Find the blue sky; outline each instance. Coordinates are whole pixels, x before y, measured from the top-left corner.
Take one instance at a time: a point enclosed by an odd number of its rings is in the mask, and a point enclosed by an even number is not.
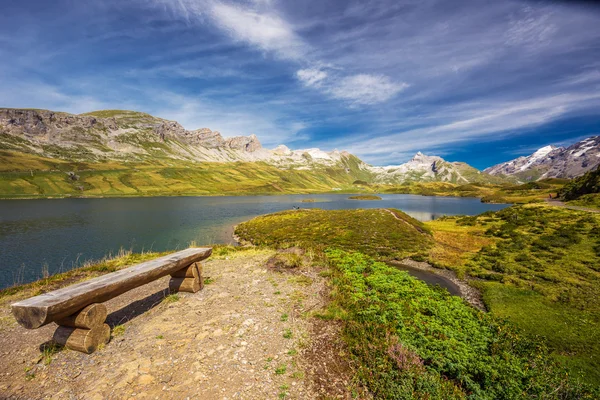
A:
[[[466,161],[480,169],[530,152],[547,144],[567,144],[600,133],[600,9],[591,2],[431,0],[378,1],[174,0],[0,0],[0,106],[42,108],[79,113],[100,109],[134,109],[177,121],[189,129],[208,127],[227,136],[256,134],[267,148],[283,143],[294,149],[316,147],[326,150],[345,149],[374,165],[400,164],[418,151],[442,156],[450,161]]]

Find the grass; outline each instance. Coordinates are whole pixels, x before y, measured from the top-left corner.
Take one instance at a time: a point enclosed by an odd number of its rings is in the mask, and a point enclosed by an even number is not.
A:
[[[391,259],[415,255],[424,255],[433,242],[428,227],[398,210],[383,210],[379,209],[363,210],[345,210],[327,211],[314,209],[312,210],[288,211],[258,217],[237,226],[236,233],[240,238],[250,241],[255,245],[285,248],[296,246],[321,249],[332,247],[360,251],[370,255]]]
[[[371,173],[360,168],[357,159],[351,157],[334,167],[314,166],[310,169],[281,169],[263,162],[199,163],[189,160],[181,160],[170,155],[169,146],[177,143],[156,142],[151,133],[139,131],[130,138],[120,137],[121,141],[142,147],[149,155],[128,159],[104,159],[96,157],[86,146],[70,150],[59,147],[46,149],[44,155],[27,152],[27,143],[12,135],[0,134],[0,198],[100,197],[180,196],[227,195],[342,193],[359,193],[363,200],[376,200],[374,193],[398,193],[438,196],[479,197],[485,202],[519,203],[538,202],[562,189],[564,181],[547,180],[538,186],[505,184],[502,179],[492,177],[493,183],[460,184],[445,182],[412,182],[404,184],[375,184]],[[141,113],[132,113],[115,110],[101,111],[99,115],[121,115],[118,123],[128,125],[127,119],[153,118]],[[73,180],[68,177],[67,172],[76,172],[80,179]],[[482,175],[470,177],[478,182]],[[302,202],[310,202],[315,199],[307,198]],[[94,147],[101,148],[102,144],[98,143]]]
[[[164,300],[167,303],[172,303],[176,302],[180,300],[180,296],[176,293],[172,294],[170,294],[165,297]]]
[[[358,376],[376,398],[435,398],[442,399],[465,398],[490,399],[513,398],[594,398],[598,393],[569,379],[567,374],[549,355],[543,344],[522,335],[519,330],[492,315],[479,312],[445,291],[431,287],[401,271],[359,253],[350,253],[338,250],[328,250],[327,255],[330,265],[335,271],[333,296],[335,305],[344,309],[344,337],[358,365]]]
[[[124,325],[117,325],[113,328],[112,332],[112,336],[114,337],[118,337],[123,335],[124,334],[126,329]]]
[[[346,172],[348,166],[344,164],[334,167],[316,166],[311,170],[281,169],[263,162],[205,163],[173,159],[166,156],[157,156],[135,161],[93,161],[69,162],[73,157],[49,157],[0,148],[0,198],[94,197],[215,195],[274,194],[295,193],[302,194],[331,192],[335,187],[351,193],[357,190],[352,184],[356,176],[369,174],[359,169],[350,167],[351,173]],[[80,179],[72,180],[66,175],[71,171],[76,171]]]
[[[600,210],[600,193],[594,193],[590,194],[586,194],[579,197],[576,200],[568,201],[567,204],[577,206],[590,208]]]
[[[287,369],[287,365],[279,365],[275,370],[275,374],[278,375],[284,375],[286,373]]]
[[[287,339],[291,339],[293,337],[293,333],[292,332],[289,328],[285,330],[283,334],[283,338]]]
[[[432,196],[475,197],[481,198],[482,202],[493,203],[506,203],[521,204],[542,202],[552,194],[554,198],[563,187],[565,182],[561,180],[545,180],[540,182],[535,182],[535,185],[529,184],[520,185],[496,183],[478,183],[460,184],[445,182],[414,182],[409,184],[397,185],[381,185],[372,187],[376,192],[385,193],[410,194]]]
[[[359,195],[355,196],[351,196],[347,199],[356,200],[382,200],[382,198],[378,196],[374,195]]]
[[[163,256],[171,252],[156,252],[134,253],[122,249],[119,253],[113,256],[109,255],[103,259],[98,261],[91,261],[86,263],[81,267],[47,277],[37,281],[0,290],[0,301],[15,301],[22,298],[34,296],[71,284],[86,280],[125,268],[129,266]]]
[[[436,243],[427,259],[434,265],[454,270],[461,276],[468,275],[480,279],[476,284],[483,291],[485,304],[493,314],[511,321],[531,337],[540,336],[546,340],[555,357],[568,365],[572,375],[591,383],[600,381],[600,215],[541,204],[537,205],[515,206],[498,212],[472,217],[452,217],[427,223],[432,229]]]
[[[238,226],[237,235],[257,245],[284,248],[295,246],[328,255],[329,264],[324,265],[317,255],[314,260],[331,280],[333,302],[314,315],[324,320],[344,320],[346,338],[361,369],[361,378],[379,398],[459,398],[469,395],[474,398],[497,398],[583,396],[587,391],[579,382],[597,384],[599,332],[597,306],[600,285],[597,279],[600,216],[541,204],[530,204],[470,217],[449,217],[423,224],[395,210],[351,210],[333,211],[309,210],[277,213],[259,217]],[[475,276],[491,313],[483,315],[457,298],[408,278],[392,267],[373,261],[405,257],[428,261],[439,267],[453,269],[459,276]],[[566,362],[568,377],[559,362]]]

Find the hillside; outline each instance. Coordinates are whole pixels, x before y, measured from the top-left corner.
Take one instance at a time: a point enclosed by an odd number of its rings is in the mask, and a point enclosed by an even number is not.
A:
[[[569,201],[569,204],[580,206],[596,208],[600,209],[600,167],[595,170],[590,171],[566,184],[563,189],[562,188],[558,194],[561,199]]]
[[[353,192],[366,190],[352,183],[401,184],[414,182],[483,183],[505,183],[505,179],[483,173],[464,163],[448,162],[439,157],[418,154],[410,161],[399,166],[373,167],[348,152],[334,150],[327,152],[317,149],[291,150],[283,144],[271,150],[263,148],[256,135],[223,138],[219,132],[204,128],[188,131],[178,123],[135,111],[115,110],[96,111],[79,115],[44,110],[20,109],[0,109],[0,196],[4,198],[86,196],[127,196],[303,193],[340,191]]]

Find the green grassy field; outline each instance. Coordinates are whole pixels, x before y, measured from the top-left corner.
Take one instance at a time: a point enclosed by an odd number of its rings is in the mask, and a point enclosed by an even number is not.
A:
[[[492,312],[487,314],[477,311],[458,298],[450,296],[445,291],[430,287],[393,267],[375,261],[410,256],[417,259],[436,255],[438,264],[444,260],[458,269],[478,255],[482,248],[500,244],[502,239],[485,231],[502,226],[504,215],[485,215],[484,226],[477,223],[477,216],[440,221],[446,233],[434,223],[423,224],[398,211],[372,210],[347,210],[337,211],[307,210],[278,213],[259,217],[238,226],[235,234],[257,245],[281,248],[293,246],[309,248],[317,254],[323,254],[332,276],[332,302],[320,318],[344,321],[344,337],[355,359],[359,378],[377,398],[593,398],[599,394],[580,386],[582,375],[590,383],[596,383],[592,370],[594,361],[579,354],[568,354],[557,351],[559,342],[537,336],[543,333],[533,331],[540,322],[537,317],[546,318],[544,328],[549,333],[556,331],[560,316],[574,308],[574,304],[562,304],[557,308],[545,294],[535,292],[519,316],[512,307],[524,302],[515,299],[508,291],[518,288],[516,284],[508,284],[496,279],[485,282],[485,298]],[[579,333],[579,341],[569,336],[563,341],[574,349],[581,345],[594,349],[594,325]],[[569,374],[557,363],[568,357]],[[463,249],[447,248],[450,243],[463,245]],[[570,323],[579,316],[571,312]],[[540,306],[548,301],[547,311]],[[536,215],[528,215],[529,219],[536,219]],[[507,316],[511,322],[502,322]]]
[[[363,209],[355,210],[338,210],[328,211],[317,209],[309,210],[287,211],[257,217],[236,227],[236,234],[243,239],[250,240],[253,244],[284,248],[295,246],[315,248],[322,250],[330,246],[346,250],[356,250],[375,257],[390,259],[411,256],[424,256],[433,243],[429,231],[424,225],[398,210]]]
[[[296,193],[357,193],[367,196],[378,193],[396,193],[439,196],[479,197],[486,202],[526,203],[543,201],[551,193],[555,193],[563,186],[564,182],[547,181],[522,185],[476,184],[459,185],[445,182],[415,182],[403,185],[383,184],[370,184],[373,178],[371,173],[360,168],[356,159],[352,157],[346,159],[345,164],[332,167],[326,167],[315,164],[312,169],[280,169],[263,162],[212,163],[198,163],[169,157],[156,148],[146,150],[154,155],[143,160],[101,161],[91,158],[86,161],[67,161],[70,157],[49,158],[12,149],[4,142],[4,148],[0,145],[0,198],[98,197],[156,196],[281,194]],[[13,140],[18,140],[15,136],[3,135]],[[130,118],[138,119],[143,117],[136,114]],[[129,117],[121,115],[121,123]]]
[[[493,314],[511,321],[532,337],[538,335],[545,338],[555,357],[565,362],[574,376],[591,383],[600,383],[600,215],[539,204],[539,205],[516,206],[494,213],[488,213],[475,217],[452,217],[427,223],[434,233],[436,244],[427,259],[437,266],[454,270],[461,276],[468,275],[481,279],[475,284],[482,289],[485,303]]]
[[[133,164],[112,162],[102,163],[74,163],[7,151],[0,151],[0,198],[65,197],[114,197],[170,195],[175,196],[192,195],[311,193],[327,193],[333,191],[358,192],[358,188],[352,184],[356,177],[341,167],[335,168],[317,168],[313,170],[280,169],[262,162],[250,163],[195,163],[172,161],[168,162],[158,161],[154,164]],[[68,172],[73,172],[77,178],[70,177]]]

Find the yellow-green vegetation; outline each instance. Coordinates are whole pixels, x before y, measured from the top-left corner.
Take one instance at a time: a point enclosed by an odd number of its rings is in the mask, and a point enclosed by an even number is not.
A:
[[[354,200],[382,200],[382,198],[378,196],[374,195],[359,195],[355,196],[350,196],[349,199]]]
[[[374,209],[344,210],[327,211],[318,209],[310,210],[288,211],[257,217],[236,227],[236,235],[255,244],[281,248],[296,247],[324,249],[328,247],[360,251],[367,254],[388,259],[416,256],[423,257],[433,242],[428,228],[422,223],[397,210]]]
[[[82,266],[65,272],[49,276],[43,279],[37,281],[0,290],[0,302],[13,302],[20,299],[38,295],[47,292],[69,285],[80,282],[115,271],[146,261],[151,260],[172,253],[172,251],[162,252],[154,252],[134,253],[130,251],[122,250],[114,256],[110,255],[101,260],[88,262]],[[228,245],[211,245],[213,252],[212,258],[239,257],[263,251],[258,250],[232,246]],[[166,296],[165,301],[170,302],[176,301],[180,298],[177,294]],[[204,283],[211,283],[213,280],[207,277]]]
[[[462,185],[446,182],[418,182],[400,185],[384,185],[374,186],[373,189],[382,193],[413,194],[431,196],[476,197],[481,198],[482,202],[495,203],[515,203],[520,204],[536,202],[542,202],[551,195],[555,197],[557,192],[563,187],[567,180],[555,179],[549,179],[536,182],[532,182],[524,184],[487,184],[483,183],[461,184]]]
[[[592,193],[590,194],[586,194],[579,197],[575,200],[569,201],[568,204],[571,205],[590,208],[596,209],[600,210],[600,193]]]
[[[357,192],[352,184],[353,176],[347,173],[345,168],[316,168],[312,170],[280,169],[262,162],[212,163],[194,163],[175,160],[158,160],[152,164],[106,162],[108,163],[74,163],[27,154],[0,150],[0,198],[58,197],[75,196],[98,197],[111,197],[175,195],[179,196],[188,195],[313,193],[328,193],[334,188],[340,188],[347,192]]]
[[[483,290],[485,304],[494,315],[508,319],[530,336],[540,335],[545,338],[555,357],[566,362],[573,376],[592,382],[600,382],[600,215],[592,213],[539,204],[540,205],[515,206],[493,213],[489,212],[476,217],[451,217],[426,223],[433,230],[436,243],[428,258],[435,265],[455,270],[460,275],[468,275],[481,279],[477,284]]]
[[[124,325],[116,325],[112,330],[111,334],[112,334],[113,337],[118,337],[124,334],[126,329]]]
[[[600,167],[595,170],[588,172],[582,176],[575,179],[565,185],[564,188],[560,190],[559,195],[561,199],[568,201],[570,205],[588,207],[600,209]]]
[[[561,189],[566,180],[551,179],[520,185],[492,183],[457,184],[446,182],[414,182],[398,185],[369,183],[373,178],[372,174],[358,167],[356,158],[349,158],[344,165],[329,167],[316,165],[311,169],[281,169],[263,162],[218,163],[214,162],[200,163],[159,155],[128,161],[100,160],[91,158],[75,162],[66,160],[74,159],[67,154],[55,154],[51,151],[65,151],[61,147],[47,152],[48,157],[16,150],[10,146],[11,141],[20,140],[18,137],[0,133],[0,198],[99,197],[213,195],[283,194],[288,193],[292,194],[341,192],[346,193],[392,193],[440,196],[479,197],[485,202],[510,203],[538,202]],[[140,119],[153,118],[142,114],[108,110],[101,113],[118,113],[119,124],[134,123]]]

